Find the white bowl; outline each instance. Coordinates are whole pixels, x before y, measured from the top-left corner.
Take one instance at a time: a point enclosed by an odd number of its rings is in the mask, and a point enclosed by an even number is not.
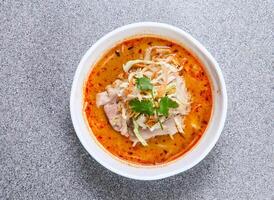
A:
[[[195,39],[187,33],[178,28],[166,24],[150,22],[139,22],[121,27],[107,34],[96,42],[86,53],[79,64],[74,77],[71,93],[70,102],[70,106],[71,116],[76,133],[82,144],[92,157],[105,167],[110,170],[120,175],[130,178],[142,180],[152,180],[165,178],[187,170],[195,165],[205,157],[213,147],[217,141],[220,135],[224,125],[227,109],[227,96],[225,84],[221,71],[217,63],[210,53]],[[211,118],[207,128],[202,137],[192,149],[176,160],[167,164],[159,166],[135,166],[121,161],[113,156],[101,147],[91,133],[82,113],[83,103],[83,89],[84,83],[91,69],[95,63],[103,53],[124,39],[137,35],[143,34],[152,34],[164,37],[175,41],[183,46],[195,55],[202,63],[209,77],[211,83],[213,99],[213,109]]]

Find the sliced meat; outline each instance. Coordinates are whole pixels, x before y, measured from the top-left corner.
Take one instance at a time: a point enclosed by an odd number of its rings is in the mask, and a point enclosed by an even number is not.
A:
[[[99,107],[106,104],[110,102],[119,96],[121,96],[122,91],[118,86],[117,84],[121,84],[120,85],[123,83],[119,80],[117,81],[115,81],[115,85],[117,85],[117,87],[115,88],[114,88],[110,85],[106,87],[106,91],[99,93],[96,95],[96,103],[97,107]]]
[[[119,132],[123,135],[128,136],[127,129],[127,124],[125,119],[123,119],[122,114],[123,113],[119,112],[119,104],[115,102],[112,102],[104,105],[104,110],[109,122],[113,128],[115,130]]]
[[[129,136],[128,132],[127,123],[126,119],[125,119],[121,117],[121,127],[120,132],[123,136],[124,135],[128,137]]]
[[[96,103],[97,107],[99,107],[108,103],[112,100],[109,96],[107,92],[105,90],[104,92],[98,93],[96,96]]]
[[[106,88],[107,92],[110,98],[114,98],[114,97],[118,96],[119,90],[119,88],[107,87]]]

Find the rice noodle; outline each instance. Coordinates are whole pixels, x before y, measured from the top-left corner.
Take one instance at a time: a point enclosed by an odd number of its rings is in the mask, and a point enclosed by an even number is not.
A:
[[[145,53],[144,60],[147,61],[151,60],[151,54],[152,50],[156,49],[160,50],[158,49],[163,49],[161,50],[166,49],[170,49],[170,47],[166,46],[153,46],[148,48],[147,48]]]

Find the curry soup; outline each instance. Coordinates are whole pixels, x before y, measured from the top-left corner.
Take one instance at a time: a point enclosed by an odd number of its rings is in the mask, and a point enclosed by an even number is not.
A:
[[[192,148],[202,136],[207,126],[210,119],[212,107],[212,94],[209,80],[202,66],[196,58],[189,52],[181,46],[168,40],[151,36],[142,36],[132,39],[126,40],[118,44],[113,48],[107,51],[104,55],[95,65],[88,77],[84,90],[84,113],[86,116],[87,122],[94,135],[103,147],[112,154],[117,157],[128,162],[143,165],[154,165],[167,163],[181,156]],[[183,134],[178,133],[171,137],[169,135],[157,136],[148,140],[148,146],[144,146],[139,143],[133,147],[133,142],[126,137],[115,131],[109,123],[103,108],[96,106],[96,94],[105,90],[105,87],[117,79],[118,75],[123,72],[123,64],[130,60],[139,59],[143,59],[145,50],[151,46],[169,46],[173,54],[175,54],[180,66],[183,66],[183,70],[180,71],[180,76],[184,77],[185,83],[188,91],[191,95],[191,111],[185,116],[184,121],[185,125]]]

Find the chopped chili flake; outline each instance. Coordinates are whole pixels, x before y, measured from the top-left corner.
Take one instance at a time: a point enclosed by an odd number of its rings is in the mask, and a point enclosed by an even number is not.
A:
[[[116,56],[120,57],[120,52],[117,50],[115,50],[115,52]]]

